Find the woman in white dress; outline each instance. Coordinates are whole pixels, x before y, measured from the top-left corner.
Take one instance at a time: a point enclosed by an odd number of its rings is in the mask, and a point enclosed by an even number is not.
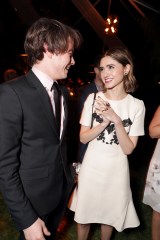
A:
[[[160,107],[159,105],[153,117],[149,126],[149,134],[151,138],[158,138],[157,142],[150,164],[148,171],[145,189],[143,199],[143,203],[147,204],[148,205],[153,209],[152,218],[152,240],[160,240]]]
[[[81,142],[85,143],[89,142],[82,164],[78,178],[78,186],[74,192],[71,204],[70,209],[75,212],[75,220],[78,224],[77,226],[78,240],[87,240],[91,222],[101,224],[101,240],[109,240],[113,231],[113,227],[121,232],[124,228],[136,227],[140,224],[132,200],[132,194],[130,188],[130,181],[127,155],[131,154],[137,145],[138,136],[144,135],[144,122],[145,108],[143,102],[127,93],[134,91],[136,86],[136,80],[133,74],[133,62],[130,54],[126,49],[119,47],[110,49],[103,54],[100,63],[101,76],[105,86],[105,91],[97,93],[94,101],[94,94],[90,94],[86,100],[80,121],[81,126],[80,135]],[[91,128],[92,116],[93,118],[93,127]]]

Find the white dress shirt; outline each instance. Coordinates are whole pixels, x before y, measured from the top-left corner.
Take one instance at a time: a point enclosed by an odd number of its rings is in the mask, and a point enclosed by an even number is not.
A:
[[[55,108],[54,95],[53,97],[54,93],[54,90],[51,90],[53,83],[55,80],[52,79],[47,75],[35,67],[33,65],[32,70],[34,74],[35,74],[46,90],[49,96],[53,110],[55,116]],[[64,115],[64,111],[63,96],[61,96],[61,119],[60,134],[60,138],[62,133],[63,127]]]

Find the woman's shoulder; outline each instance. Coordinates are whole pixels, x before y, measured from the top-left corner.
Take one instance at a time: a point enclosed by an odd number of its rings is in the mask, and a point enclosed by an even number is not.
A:
[[[91,102],[92,101],[93,103],[94,98],[95,98],[97,93],[93,93],[89,94],[86,100],[87,102]]]
[[[131,95],[132,94],[128,94],[128,97],[129,101],[130,101],[139,105],[144,105],[144,104],[143,100],[140,99]]]
[[[145,113],[145,105],[143,101],[143,100],[140,99],[133,96],[129,94],[128,98],[130,102],[130,107],[131,105],[132,110],[135,110],[135,112],[141,112]]]

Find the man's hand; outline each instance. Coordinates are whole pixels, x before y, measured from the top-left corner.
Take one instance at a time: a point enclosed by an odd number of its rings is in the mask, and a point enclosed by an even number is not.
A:
[[[44,222],[39,218],[31,225],[31,226],[23,230],[25,237],[26,240],[45,240],[45,235],[48,236],[50,236],[50,233],[46,227]]]

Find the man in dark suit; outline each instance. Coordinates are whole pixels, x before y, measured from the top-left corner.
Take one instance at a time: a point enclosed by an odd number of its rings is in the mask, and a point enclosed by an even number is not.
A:
[[[84,103],[87,98],[89,94],[93,93],[97,93],[98,91],[102,91],[104,88],[104,84],[101,79],[99,66],[100,64],[101,54],[100,54],[95,58],[94,67],[94,72],[95,76],[93,81],[89,84],[81,87],[80,89],[79,87],[78,102],[78,118],[79,120],[83,109]],[[77,161],[81,163],[86,150],[88,144],[84,144],[80,142],[79,142],[78,146]]]
[[[67,100],[68,92],[64,86],[59,86],[60,98],[60,111],[61,119],[59,123],[56,122],[57,112],[54,99],[56,92],[52,87],[53,83],[61,79],[66,78],[70,67],[75,64],[73,53],[74,49],[80,46],[81,42],[81,36],[78,31],[53,19],[40,18],[28,30],[24,44],[25,50],[28,55],[28,60],[32,68],[26,75],[22,76],[15,80],[0,85],[0,186],[6,203],[17,228],[21,233],[20,239],[35,240],[54,239],[57,227],[65,209],[74,181],[73,172],[66,158],[67,154],[66,143],[66,132],[68,115],[67,106]],[[58,130],[58,124],[60,125],[60,130]]]

